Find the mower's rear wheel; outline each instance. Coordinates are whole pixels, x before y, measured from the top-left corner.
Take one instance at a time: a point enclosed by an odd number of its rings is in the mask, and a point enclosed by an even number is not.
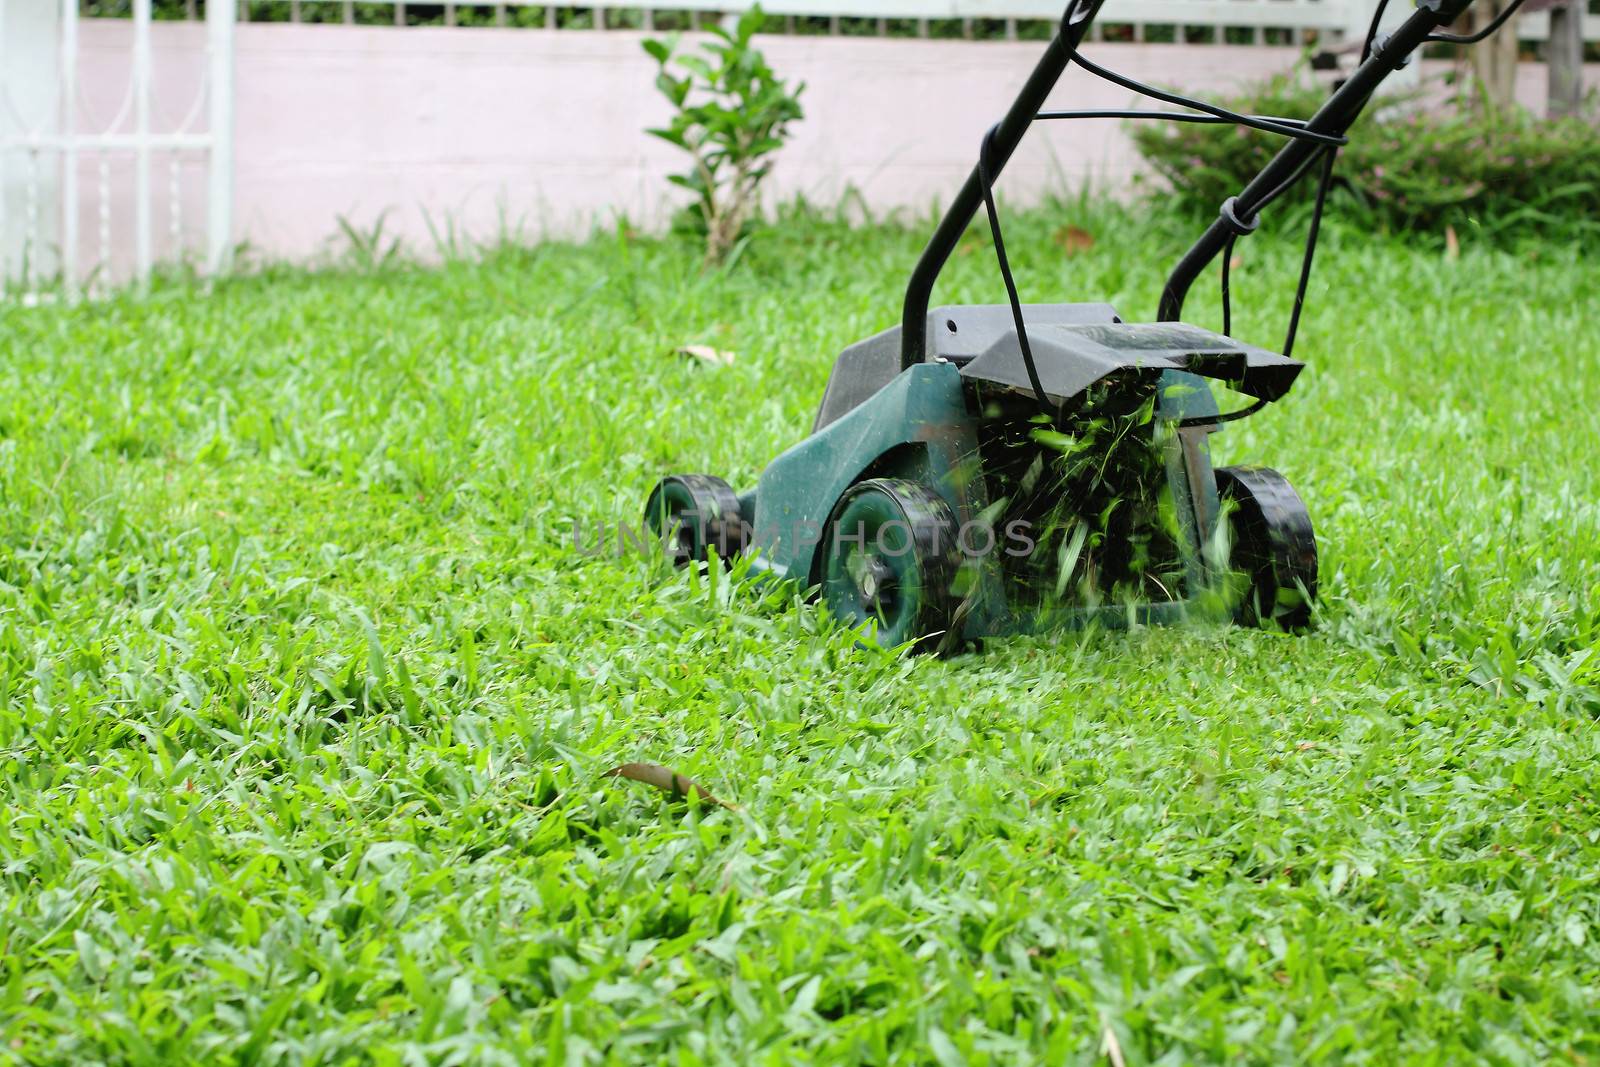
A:
[[[1237,620],[1246,625],[1275,625],[1290,632],[1309,628],[1317,589],[1317,550],[1311,519],[1303,502],[1287,480],[1275,470],[1263,467],[1227,467],[1216,469],[1217,487],[1231,526],[1231,569],[1243,575],[1248,583],[1236,611]]]
[[[692,561],[705,560],[712,554],[728,560],[746,549],[746,527],[742,520],[737,495],[724,480],[710,475],[687,474],[670,476],[658,483],[648,498],[645,510],[645,521],[652,533],[661,540],[674,566],[683,566]]]
[[[919,651],[954,648],[952,629],[956,600],[951,591],[960,564],[953,510],[939,495],[923,485],[903,479],[871,479],[852,486],[838,501],[827,527],[821,575],[823,597],[832,615],[848,625],[861,628],[881,647],[894,647],[914,640]]]

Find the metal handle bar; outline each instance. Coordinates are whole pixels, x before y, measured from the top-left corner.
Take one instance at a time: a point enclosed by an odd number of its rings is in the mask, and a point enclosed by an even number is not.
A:
[[[907,287],[902,318],[901,363],[902,370],[922,361],[925,345],[926,315],[933,284],[983,201],[980,169],[975,166],[946,212],[914,268]],[[1105,0],[1090,0],[1066,7],[1063,23],[995,132],[990,159],[991,176],[998,176],[1068,64],[1072,51],[1080,44]],[[1063,43],[1063,35],[1069,35],[1071,47]]]
[[[1158,317],[1164,321],[1178,319],[1190,284],[1235,234],[1254,228],[1256,212],[1284,183],[1302,170],[1316,154],[1327,150],[1327,144],[1301,138],[1289,141],[1238,196],[1226,202],[1219,217],[1179,261],[1165,285]],[[1342,137],[1362,112],[1377,86],[1423,45],[1434,31],[1459,19],[1473,0],[1418,0],[1418,10],[1373,49],[1372,53],[1302,128],[1329,137]],[[1062,24],[1001,123],[995,128],[989,164],[991,181],[1000,173],[1088,32],[1105,0],[1081,0],[1067,5]],[[907,285],[901,324],[901,368],[906,369],[924,359],[927,310],[934,282],[983,201],[980,169],[975,166],[946,212],[919,259]]]
[[[1307,122],[1307,130],[1342,136],[1359,117],[1376,88],[1392,73],[1401,68],[1438,28],[1458,20],[1473,0],[1419,0],[1418,8],[1398,29],[1375,44],[1371,54]],[[1230,236],[1240,232],[1226,213],[1213,222],[1175,266],[1164,288],[1157,317],[1163,322],[1179,319],[1189,287],[1226,244]],[[1235,214],[1253,229],[1257,210],[1318,153],[1327,150],[1313,142],[1295,140],[1286,144],[1231,202]]]

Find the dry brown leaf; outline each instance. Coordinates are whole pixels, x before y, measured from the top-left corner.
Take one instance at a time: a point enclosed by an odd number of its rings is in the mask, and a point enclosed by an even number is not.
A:
[[[1054,240],[1069,256],[1089,251],[1095,246],[1095,238],[1091,233],[1079,227],[1072,225],[1064,225],[1054,233]]]
[[[1452,260],[1459,258],[1460,252],[1459,240],[1453,226],[1447,225],[1445,231],[1445,253],[1447,259]]]
[[[1102,1040],[1102,1050],[1114,1067],[1126,1067],[1126,1061],[1118,1039],[1114,1030],[1109,1023],[1105,1023],[1103,1031]]]
[[[718,350],[709,346],[696,344],[681,346],[675,351],[679,355],[715,365],[731,365],[736,359],[735,353]]]
[[[618,777],[647,784],[678,797],[686,797],[692,792],[702,801],[720,806],[729,810],[736,810],[733,806],[719,799],[695,781],[661,765],[642,763],[627,763],[606,771],[602,777]]]

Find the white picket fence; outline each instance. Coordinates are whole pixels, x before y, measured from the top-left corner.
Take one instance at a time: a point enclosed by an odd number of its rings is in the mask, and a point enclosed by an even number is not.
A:
[[[1094,30],[1096,40],[1108,35],[1135,41],[1150,39],[1199,43],[1227,38],[1234,43],[1299,43],[1316,34],[1345,32],[1351,25],[1349,9],[1358,6],[1342,0],[1125,0],[1110,7]],[[903,33],[927,38],[936,22],[958,22],[963,36],[973,36],[975,26],[982,22],[1001,24],[1003,37],[1017,39],[1021,23],[1047,24],[1059,19],[1063,5],[1052,0],[772,0],[761,5],[768,14],[782,18],[787,33],[801,29],[801,19],[822,24],[827,33]],[[540,8],[543,28],[555,30],[569,25],[585,29],[627,28],[656,29],[661,15],[675,15],[672,25],[695,24],[745,10],[748,5],[737,1],[707,4],[704,0],[652,0],[648,8],[626,3],[583,3],[572,0],[537,5],[530,0],[462,0],[441,5],[444,25],[459,25],[465,12],[492,16],[493,25],[522,25],[515,15],[518,8]],[[327,14],[311,0],[247,0],[242,17],[280,19],[295,22]],[[422,5],[406,0],[379,0],[392,8],[394,25],[408,25],[410,14],[438,10],[440,5]],[[355,21],[354,3],[340,3],[341,22]],[[573,21],[562,17],[562,11],[587,15]],[[1155,26],[1166,33],[1146,33]],[[1225,36],[1224,30],[1246,31]]]
[[[108,57],[81,53],[79,0],[0,0],[0,294],[15,292],[31,300],[48,291],[72,297],[82,284],[109,285],[114,245],[131,247],[130,277],[146,278],[158,259],[191,259],[213,272],[225,269],[230,247],[232,195],[233,7],[228,3],[211,4],[204,25],[209,62],[186,107],[175,114],[157,114],[153,88],[161,74],[152,49],[152,0],[133,0],[131,49],[113,60],[125,63],[127,74],[120,99],[86,100],[81,75],[87,62],[107,63]],[[197,199],[195,184],[203,189],[203,223],[190,202]],[[112,232],[131,226],[131,242]],[[202,169],[204,181],[194,182],[187,172]],[[165,209],[164,226],[157,218],[158,206]],[[81,195],[86,182],[92,195]]]
[[[1374,5],[1366,0],[1108,0],[1092,37],[1180,43],[1301,43],[1321,35],[1352,36],[1365,30]],[[910,25],[917,36],[928,36],[931,22],[959,21],[968,36],[978,22],[1003,23],[1005,37],[1016,38],[1020,22],[1053,23],[1063,12],[1062,0],[760,0],[763,11],[785,19],[787,31],[794,32],[800,19],[825,21],[828,33],[862,30],[888,36],[894,24]],[[691,23],[744,11],[751,5],[745,0],[651,0],[648,6],[617,0],[463,0],[419,4],[416,0],[364,0],[358,10],[387,6],[397,27],[411,24],[413,14],[459,26],[472,14],[499,26],[524,24],[516,16],[518,9],[537,9],[544,29],[571,27],[594,30],[615,27],[654,29],[658,12],[688,17]],[[241,19],[356,23],[358,6],[354,0],[239,0]],[[1518,17],[1517,32],[1522,41],[1538,42],[1548,37],[1548,14],[1541,12]],[[1587,0],[1585,40],[1600,41],[1600,0]],[[1394,22],[1403,17],[1409,4],[1394,4]],[[585,13],[588,17],[569,21],[561,13]]]

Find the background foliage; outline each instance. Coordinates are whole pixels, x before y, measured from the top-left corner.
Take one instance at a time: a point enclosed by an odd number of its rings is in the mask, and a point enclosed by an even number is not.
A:
[[[1580,117],[1548,122],[1517,108],[1503,110],[1425,103],[1421,96],[1369,111],[1351,131],[1351,143],[1341,150],[1336,172],[1345,211],[1383,228],[1441,233],[1445,226],[1476,230],[1506,238],[1532,231],[1600,233],[1600,127]],[[1146,122],[1128,125],[1136,145],[1164,183],[1163,200],[1172,196],[1191,210],[1212,213],[1261,169],[1283,144],[1281,138],[1245,128]],[[1247,114],[1309,117],[1326,97],[1325,89],[1285,75],[1222,102]],[[1294,195],[1309,198],[1316,184],[1315,175],[1302,182]]]

